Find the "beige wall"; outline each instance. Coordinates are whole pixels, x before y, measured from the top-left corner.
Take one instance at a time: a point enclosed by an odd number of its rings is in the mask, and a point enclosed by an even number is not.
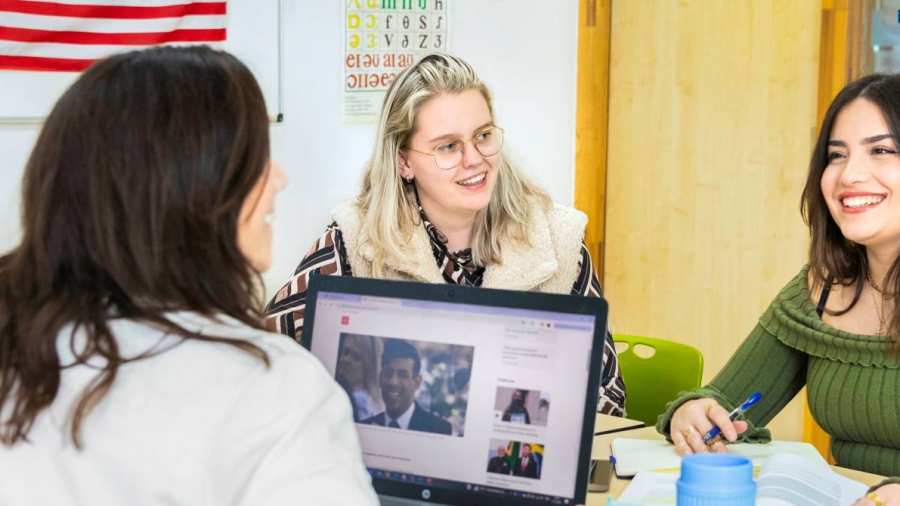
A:
[[[704,380],[712,378],[751,329],[778,290],[798,272],[806,255],[807,233],[799,214],[799,200],[815,128],[821,2],[812,0],[619,0],[612,2],[605,292],[610,301],[613,332],[655,336],[693,344],[703,351],[706,362]],[[799,396],[772,425],[776,438],[795,439],[803,437]]]

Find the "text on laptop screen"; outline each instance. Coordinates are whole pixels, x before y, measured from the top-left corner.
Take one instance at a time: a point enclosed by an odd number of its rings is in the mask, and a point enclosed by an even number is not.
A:
[[[534,498],[568,503],[575,486],[595,319],[590,315],[326,292],[318,293],[311,349],[350,396],[366,464],[373,476],[437,487],[463,487],[467,490],[508,490]]]

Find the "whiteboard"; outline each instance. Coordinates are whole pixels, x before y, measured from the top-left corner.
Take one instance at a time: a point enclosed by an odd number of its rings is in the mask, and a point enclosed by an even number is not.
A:
[[[229,0],[227,6],[227,33],[226,42],[219,46],[233,53],[249,67],[259,82],[266,99],[268,113],[272,118],[279,112],[280,98],[279,74],[280,66],[279,0]],[[72,72],[32,72],[0,70],[0,121],[7,123],[38,121],[48,115],[55,102],[80,74]]]

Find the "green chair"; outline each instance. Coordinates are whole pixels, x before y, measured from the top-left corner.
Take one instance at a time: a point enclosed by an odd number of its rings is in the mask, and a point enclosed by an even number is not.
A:
[[[656,338],[626,335],[612,335],[616,345],[620,370],[626,386],[626,417],[639,420],[648,425],[655,425],[657,418],[664,410],[667,403],[676,397],[679,392],[700,387],[703,370],[703,357],[701,352],[692,346]],[[628,347],[620,351],[624,343]]]

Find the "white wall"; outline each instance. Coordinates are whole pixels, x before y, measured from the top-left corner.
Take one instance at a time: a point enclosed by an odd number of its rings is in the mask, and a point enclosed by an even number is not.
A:
[[[578,1],[547,2],[536,0],[450,0],[449,50],[470,62],[493,91],[498,124],[505,128],[507,153],[558,202],[569,205],[573,202]],[[284,68],[285,72],[284,123],[272,125],[273,157],[282,164],[291,181],[277,202],[273,267],[264,278],[270,293],[291,273],[311,243],[329,221],[328,212],[338,203],[353,196],[358,189],[362,168],[371,150],[375,125],[346,125],[342,123],[342,67],[343,41],[342,0],[332,2],[285,0]],[[0,187],[0,251],[12,247],[19,238],[18,195],[21,172],[38,130],[33,126],[0,126],[0,149],[4,163]],[[231,18],[231,26],[253,24],[255,20]]]

